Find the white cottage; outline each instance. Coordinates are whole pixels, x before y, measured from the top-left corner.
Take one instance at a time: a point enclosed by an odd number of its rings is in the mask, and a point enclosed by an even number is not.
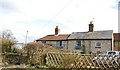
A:
[[[58,48],[63,48],[73,50],[83,51],[85,53],[100,53],[108,51],[111,51],[113,48],[112,49],[113,45],[112,47],[113,43],[112,34],[113,34],[113,30],[108,30],[98,31],[94,31],[94,25],[92,20],[89,25],[89,31],[85,32],[74,32],[71,34],[59,34],[60,30],[57,25],[55,29],[55,34],[45,36],[45,37],[40,38],[35,41],[40,42],[52,45]]]
[[[113,31],[114,30],[108,30],[98,31],[94,31],[94,26],[92,22],[92,20],[89,25],[89,31],[87,32],[74,32],[71,34],[70,35],[68,38],[68,49],[77,49],[82,51],[86,53],[100,53],[112,50],[113,48],[112,49],[113,45],[112,47],[113,43],[112,39],[113,40],[112,38],[114,37],[112,37]]]

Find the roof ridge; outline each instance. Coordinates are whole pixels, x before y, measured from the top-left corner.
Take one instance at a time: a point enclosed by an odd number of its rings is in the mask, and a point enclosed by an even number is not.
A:
[[[110,31],[114,31],[112,30],[97,30],[99,31],[94,31],[92,32],[90,33],[98,32]],[[91,32],[86,31],[87,32],[71,32],[74,33],[89,33]]]

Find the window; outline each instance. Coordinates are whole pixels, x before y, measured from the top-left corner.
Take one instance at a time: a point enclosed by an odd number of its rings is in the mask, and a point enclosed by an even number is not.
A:
[[[57,41],[57,48],[62,48],[62,41]]]
[[[46,43],[46,41],[42,41],[42,43]]]
[[[99,42],[97,42],[95,48],[101,48],[101,43]]]
[[[81,45],[81,41],[79,40],[76,41],[76,46],[75,47],[76,49],[80,49]]]

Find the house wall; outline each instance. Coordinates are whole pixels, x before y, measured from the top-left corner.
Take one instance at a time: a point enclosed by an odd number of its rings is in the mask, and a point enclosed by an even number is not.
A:
[[[111,51],[112,49],[112,43],[111,45],[112,41],[110,40],[93,40],[92,42],[91,40],[91,44],[90,47],[89,47],[92,53],[102,52]],[[101,43],[101,48],[96,48],[96,43],[99,42]]]
[[[69,40],[68,43],[68,48],[69,50],[74,49],[75,49],[76,44],[76,40]]]
[[[57,47],[57,41],[46,41],[46,44],[50,44],[49,45]],[[67,48],[67,41],[62,41],[62,46],[63,48]]]
[[[104,52],[113,50],[112,49],[112,40],[81,40],[81,47],[82,48],[78,49],[83,51],[83,44],[85,48],[85,52],[86,54],[93,53]],[[66,49],[73,50],[77,50],[75,49],[76,43],[77,40],[69,40],[67,41],[62,41],[62,47]],[[57,41],[46,41],[46,44],[49,44],[53,46],[57,47]],[[96,47],[96,43],[99,42],[101,43],[101,46],[100,47]]]
[[[62,45],[66,50],[68,47],[68,41],[62,41]]]
[[[56,46],[56,41],[46,41],[46,44],[48,44],[52,46]]]
[[[111,45],[112,41],[110,40],[81,40],[81,49],[79,50],[83,50],[83,44],[85,47],[85,51],[87,54],[91,52],[92,53],[103,52],[110,51],[112,48],[112,43]],[[68,43],[68,49],[72,49],[75,50],[76,42],[78,40],[69,40]],[[99,42],[101,43],[101,48],[96,48],[96,43]]]

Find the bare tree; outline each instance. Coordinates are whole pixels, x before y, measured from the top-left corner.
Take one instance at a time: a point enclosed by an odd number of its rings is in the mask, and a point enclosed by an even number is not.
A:
[[[12,47],[16,42],[15,37],[14,37],[12,32],[9,30],[5,30],[1,32],[0,40],[0,44],[2,47],[2,51],[3,53],[8,52],[12,52]]]

